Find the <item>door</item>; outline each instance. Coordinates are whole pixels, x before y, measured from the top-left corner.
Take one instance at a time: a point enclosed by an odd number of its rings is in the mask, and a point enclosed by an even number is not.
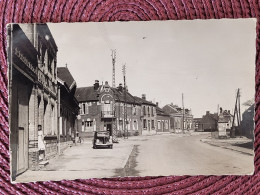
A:
[[[25,86],[20,84],[20,87],[18,87],[18,146],[17,165],[17,172],[18,174],[24,172],[27,168],[28,170],[28,135],[29,127],[28,129],[29,102],[29,96],[28,87]]]
[[[106,126],[106,130],[109,131],[111,137],[112,135],[112,124],[108,123]]]

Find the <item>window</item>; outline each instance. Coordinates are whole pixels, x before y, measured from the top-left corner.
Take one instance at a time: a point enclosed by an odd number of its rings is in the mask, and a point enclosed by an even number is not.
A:
[[[143,119],[143,128],[146,129],[147,127],[146,119]]]
[[[155,127],[154,120],[152,120],[152,129],[156,128]]]
[[[95,130],[93,128],[93,121],[86,121],[84,125],[84,131],[86,132]]]
[[[146,108],[147,107],[143,106],[143,115],[146,115]]]
[[[151,109],[151,116],[154,116],[154,111],[152,106]]]
[[[83,103],[83,114],[87,113],[86,112],[86,105],[87,104]]]
[[[86,127],[92,127],[93,125],[93,121],[87,121],[85,124]]]
[[[166,120],[165,123],[165,128],[167,131],[169,127],[168,124],[168,120]]]
[[[149,106],[147,107],[148,111],[148,116],[150,116],[150,107]]]
[[[158,129],[161,129],[161,121],[158,121]]]

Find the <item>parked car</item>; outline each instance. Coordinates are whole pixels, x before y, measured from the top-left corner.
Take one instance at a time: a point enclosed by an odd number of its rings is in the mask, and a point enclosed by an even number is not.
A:
[[[112,136],[110,136],[110,132],[108,131],[98,131],[94,133],[93,146],[94,149],[103,147],[107,147],[112,149],[113,147],[113,143]]]

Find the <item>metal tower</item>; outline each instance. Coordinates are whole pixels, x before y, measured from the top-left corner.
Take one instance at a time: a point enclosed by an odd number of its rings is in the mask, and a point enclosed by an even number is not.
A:
[[[112,55],[111,53],[112,59],[112,67],[113,65],[112,70],[112,87],[115,88],[116,87],[115,80],[115,68],[116,54],[116,50],[112,50]]]
[[[112,133],[113,137],[113,141],[114,143],[118,143],[117,135],[118,137],[117,128],[117,119],[116,102],[116,91],[115,86],[116,88],[115,83],[115,68],[116,54],[116,50],[112,50],[112,55],[111,53],[112,59],[112,87],[114,94],[113,100],[114,98],[113,107],[114,116],[113,123],[113,131]]]

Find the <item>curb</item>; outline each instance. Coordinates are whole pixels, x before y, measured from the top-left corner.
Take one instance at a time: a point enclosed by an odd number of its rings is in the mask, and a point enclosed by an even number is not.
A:
[[[226,149],[240,153],[251,156],[253,156],[255,155],[247,152],[245,152],[231,148],[223,146],[221,146],[207,142],[208,141],[199,140],[203,143],[205,143],[210,145],[213,146],[221,148]]]

